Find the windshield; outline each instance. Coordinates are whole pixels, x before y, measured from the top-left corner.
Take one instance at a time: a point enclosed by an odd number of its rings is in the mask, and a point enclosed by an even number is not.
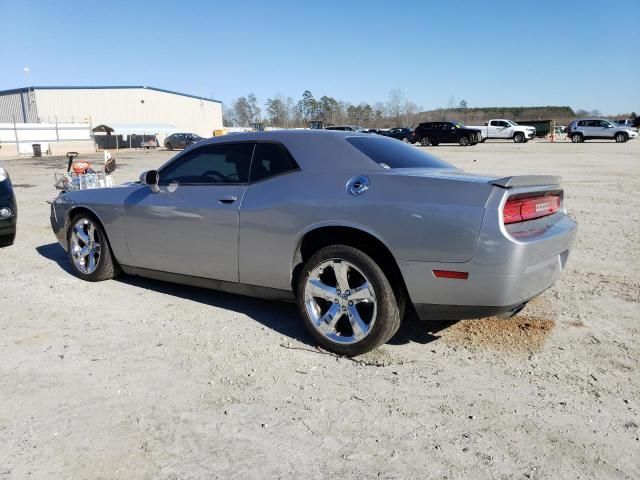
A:
[[[515,122],[508,120],[507,119],[507,123],[508,123],[513,126],[517,126],[518,124]]]
[[[451,169],[456,168],[451,165],[428,153],[407,144],[394,139],[373,136],[367,137],[358,137],[347,138],[348,142],[379,165],[385,169],[408,168],[440,168]]]

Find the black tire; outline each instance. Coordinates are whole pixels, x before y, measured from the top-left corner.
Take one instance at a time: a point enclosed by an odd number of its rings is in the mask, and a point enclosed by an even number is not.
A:
[[[516,143],[523,143],[526,141],[524,133],[518,132],[516,133],[515,133],[513,137],[513,141]]]
[[[439,144],[439,142],[432,142],[432,146],[438,146]]]
[[[584,142],[584,138],[582,134],[578,133],[575,133],[571,135],[571,141],[574,143],[580,143]]]
[[[432,145],[432,143],[428,137],[426,136],[425,136],[420,139],[420,144],[423,146],[428,146]]]
[[[614,137],[616,142],[619,143],[624,143],[628,141],[628,136],[626,133],[622,132],[618,132]]]
[[[73,216],[67,233],[67,254],[73,270],[78,277],[84,280],[94,282],[103,281],[115,278],[122,272],[114,257],[106,235],[99,221],[92,215],[86,212],[82,212]],[[90,273],[83,272],[77,267],[72,254],[71,235],[74,227],[79,221],[88,220],[94,225],[95,229],[94,241],[100,245],[100,252],[95,270]]]
[[[170,144],[172,143],[167,143],[166,146],[168,150],[173,151],[173,145]]]
[[[11,246],[14,243],[15,239],[15,233],[7,235],[1,236],[0,237],[0,248]]]
[[[340,355],[355,356],[368,352],[387,342],[398,330],[401,320],[401,308],[404,304],[404,299],[397,296],[387,277],[380,267],[373,259],[363,252],[355,248],[344,245],[332,245],[320,249],[305,262],[296,287],[298,309],[307,328],[316,341],[325,349]],[[309,315],[305,303],[305,289],[308,280],[314,270],[324,262],[335,260],[349,262],[364,274],[365,278],[373,288],[375,295],[376,316],[374,325],[364,338],[353,343],[345,344],[330,340],[317,329]]]
[[[470,141],[468,136],[464,135],[459,138],[459,142],[460,146],[468,146],[470,145]]]

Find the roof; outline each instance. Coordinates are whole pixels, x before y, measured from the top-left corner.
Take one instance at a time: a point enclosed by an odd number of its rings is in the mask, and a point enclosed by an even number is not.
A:
[[[287,148],[300,166],[307,171],[352,171],[360,173],[372,170],[376,171],[380,168],[366,155],[350,145],[345,139],[356,137],[375,138],[385,141],[399,142],[384,136],[378,136],[356,132],[313,129],[283,129],[279,130],[256,132],[235,133],[209,138],[194,145],[199,146],[218,143],[252,141],[269,141],[283,143]]]
[[[177,127],[170,124],[144,124],[122,123],[110,123],[107,125],[105,124],[99,125],[93,128],[93,132],[106,132],[118,135],[145,134],[172,133],[177,132]]]
[[[36,90],[82,90],[93,89],[97,90],[116,89],[145,89],[193,98],[216,103],[223,103],[219,100],[206,98],[201,96],[193,95],[170,90],[163,89],[149,86],[126,86],[118,85],[116,86],[33,86],[4,90],[0,90],[0,95],[19,93]]]

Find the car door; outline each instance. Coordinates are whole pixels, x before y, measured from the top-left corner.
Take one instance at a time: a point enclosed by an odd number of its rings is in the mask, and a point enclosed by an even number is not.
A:
[[[458,143],[458,138],[457,134],[456,129],[453,124],[447,122],[447,123],[439,123],[442,138],[442,142],[447,143]]]
[[[600,138],[613,138],[613,133],[615,129],[612,126],[609,122],[602,120],[595,120],[594,131],[594,136]]]
[[[496,120],[491,122],[495,130],[493,131],[495,132],[493,136],[497,138],[507,138],[509,137],[508,132],[508,126],[507,122],[499,120]]]
[[[254,144],[250,142],[231,142],[197,147],[178,156],[159,171],[159,192],[154,194],[148,186],[141,186],[124,201],[124,228],[127,244],[134,266],[147,269],[234,282],[238,282],[238,254],[239,208],[248,183],[249,172]]]
[[[251,179],[240,208],[239,265],[240,283],[291,290],[291,260],[297,239],[295,233],[302,227],[298,224],[304,216],[300,215],[300,200],[304,198],[309,186],[300,181],[301,172],[295,160],[282,144],[271,142],[258,142],[255,148],[251,170]]]

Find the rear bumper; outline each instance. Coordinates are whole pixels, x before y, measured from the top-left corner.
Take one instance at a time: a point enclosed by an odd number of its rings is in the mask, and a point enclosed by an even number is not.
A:
[[[421,319],[449,319],[478,318],[512,311],[543,292],[554,284],[563,272],[577,232],[577,225],[571,218],[560,212],[550,216],[517,224],[508,225],[509,230],[503,225],[483,225],[474,256],[470,261],[462,263],[400,261],[399,265],[413,304]],[[433,270],[443,270],[468,272],[468,279],[444,278],[435,277]]]

